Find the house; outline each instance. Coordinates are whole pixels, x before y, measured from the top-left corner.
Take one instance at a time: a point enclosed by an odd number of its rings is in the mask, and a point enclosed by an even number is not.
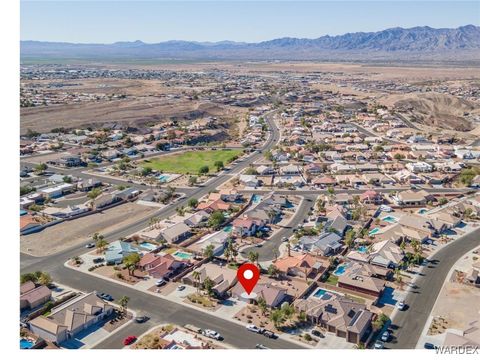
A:
[[[253,219],[249,218],[245,218],[241,217],[243,218],[237,218],[233,220],[232,225],[232,234],[239,237],[249,236],[253,236],[262,225],[257,221]]]
[[[300,172],[301,174],[299,167],[296,165],[290,164],[280,168],[280,174],[283,175],[290,175],[288,176],[296,175],[300,175]]]
[[[339,209],[334,209],[326,214],[325,218],[320,218],[320,221],[324,220],[324,226],[323,228],[331,232],[335,232],[341,237],[343,237],[348,226],[348,222],[344,215]]]
[[[23,235],[29,234],[38,231],[42,229],[42,223],[38,222],[32,215],[26,214],[28,215],[21,216],[20,219],[20,234]]]
[[[425,162],[414,162],[406,164],[406,168],[412,172],[415,173],[420,173],[429,172],[433,171],[433,166]]]
[[[366,191],[360,195],[360,201],[365,204],[373,204],[378,205],[382,204],[384,200],[382,194],[373,190],[368,190]]]
[[[287,292],[284,288],[267,283],[257,283],[251,292],[257,295],[255,299],[257,302],[259,298],[263,298],[267,306],[274,308],[279,307],[285,300],[286,302]],[[239,282],[231,289],[232,297],[233,297],[241,301],[245,301],[250,302],[254,300],[249,297],[245,297],[242,295],[246,292],[243,287]]]
[[[239,180],[241,184],[245,185],[245,186],[254,188],[260,185],[260,183],[258,179],[257,179],[255,175],[245,175],[243,174],[239,176]]]
[[[78,296],[53,309],[48,317],[42,316],[35,318],[29,322],[30,330],[35,334],[46,340],[59,344],[73,337],[80,332],[89,328],[107,318],[113,313],[113,306],[98,298],[96,294],[92,292]]]
[[[260,175],[271,175],[275,174],[275,170],[273,167],[264,165],[261,165],[256,168],[256,172]]]
[[[169,243],[175,243],[183,241],[191,236],[191,231],[190,227],[183,222],[178,223],[173,225],[162,230],[160,233],[161,238],[162,238]]]
[[[330,256],[338,253],[342,246],[341,242],[341,238],[338,234],[334,233],[326,232],[322,232],[321,234],[312,236],[304,236],[300,238],[298,244],[302,251],[306,251],[320,255],[325,256]]]
[[[394,242],[390,240],[385,240],[373,244],[366,252],[355,250],[350,251],[347,255],[347,258],[354,261],[364,262],[381,267],[388,268],[393,268],[398,267],[403,260],[405,255],[402,249]]]
[[[399,192],[393,196],[393,200],[397,205],[416,206],[421,206],[425,205],[428,201],[433,200],[433,196],[424,190],[417,191],[409,190]]]
[[[213,233],[208,234],[195,243],[194,246],[198,248],[202,253],[209,246],[213,246],[213,255],[217,256],[221,255],[230,236],[228,232],[223,230],[223,229]]]
[[[115,193],[108,193],[106,194],[102,194],[98,197],[92,201],[93,205],[95,209],[101,209],[113,204],[121,201],[120,197]]]
[[[210,278],[213,282],[215,284],[212,289],[217,296],[221,297],[225,296],[227,292],[237,281],[236,271],[224,266],[220,266],[216,263],[210,262],[211,263],[206,263],[201,266],[194,271],[189,273],[187,276],[183,277],[182,282],[189,285],[194,286],[200,285],[204,282],[206,278]]]
[[[314,277],[325,272],[329,266],[324,259],[311,255],[307,253],[294,256],[286,256],[278,259],[274,261],[274,265],[279,271],[288,276],[307,277]]]
[[[118,264],[122,263],[124,257],[132,253],[138,252],[128,243],[123,241],[118,241],[111,242],[105,252],[105,260],[107,265]]]
[[[372,277],[359,271],[355,273],[351,272],[347,274],[340,275],[338,278],[337,286],[343,288],[347,289],[352,290],[379,298],[382,294],[386,285],[384,280]]]
[[[29,309],[33,309],[45,303],[50,300],[51,296],[51,290],[45,285],[36,286],[32,281],[28,281],[20,286],[20,310]]]
[[[223,211],[227,211],[231,209],[231,204],[225,202],[219,198],[220,199],[200,203],[197,207],[197,210],[203,210],[209,213],[211,213],[218,210]]]
[[[305,312],[307,319],[339,337],[344,338],[350,343],[359,343],[366,337],[370,330],[373,313],[366,309],[365,305],[361,304],[342,296],[331,293],[327,293],[321,297],[310,297],[306,299],[297,299],[293,304],[296,310],[300,312]]]
[[[205,211],[202,210],[195,213],[190,216],[184,220],[184,223],[191,228],[200,227],[204,226],[209,218],[209,214]]]
[[[183,268],[188,266],[188,262],[180,261],[176,260],[173,256],[169,254],[165,255],[161,255],[153,253],[146,253],[141,259],[138,266],[142,271],[148,272],[149,276],[156,278],[170,278],[179,270]]]
[[[103,184],[102,183],[101,181],[90,178],[91,179],[84,180],[78,183],[77,184],[77,189],[85,192],[90,191],[94,188],[99,187]]]

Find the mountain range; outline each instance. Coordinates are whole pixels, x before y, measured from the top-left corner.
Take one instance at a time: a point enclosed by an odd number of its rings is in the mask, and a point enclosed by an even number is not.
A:
[[[444,28],[437,29],[425,26],[405,29],[398,27],[375,32],[358,32],[335,36],[326,35],[315,39],[297,38],[288,37],[255,43],[235,42],[231,41],[209,42],[180,41],[176,40],[149,44],[139,40],[131,42],[118,42],[111,44],[86,44],[59,42],[29,41],[21,41],[20,47],[22,60],[37,58],[48,59],[66,58],[84,60],[116,59],[121,60],[146,59],[183,60],[352,60],[358,61],[377,60],[391,60],[480,61],[480,26],[467,25],[452,29]]]

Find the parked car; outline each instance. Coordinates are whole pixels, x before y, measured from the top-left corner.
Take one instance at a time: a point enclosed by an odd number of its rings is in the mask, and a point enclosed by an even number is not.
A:
[[[434,344],[426,342],[424,345],[424,348],[427,349],[437,349],[437,345],[436,347]]]
[[[187,325],[184,325],[184,329],[185,328],[194,332],[198,333],[202,333],[202,329],[193,325],[189,324],[185,324]]]
[[[390,337],[390,333],[387,329],[387,331],[384,331],[381,337],[381,340],[385,342],[389,342],[388,341]]]
[[[166,282],[164,278],[159,278],[155,283],[156,286],[161,286],[165,284],[166,284]]]
[[[217,332],[213,330],[209,329],[206,329],[202,331],[202,334],[207,337],[218,340],[223,340],[223,337]]]
[[[98,257],[93,259],[93,263],[97,264],[100,263],[104,262],[105,260],[105,259],[101,257]]]
[[[247,330],[251,331],[252,332],[259,333],[259,334],[263,333],[264,329],[258,327],[252,324],[248,324],[250,325],[246,325]]]
[[[397,303],[396,306],[398,310],[403,311],[405,309],[406,305],[404,301],[401,301]]]
[[[263,335],[267,337],[267,338],[276,339],[277,337],[277,335],[271,331],[267,330],[265,330],[264,332],[263,330]]]
[[[127,337],[123,340],[123,344],[126,346],[133,344],[137,339],[137,337],[132,335]]]
[[[324,337],[323,333],[320,331],[315,329],[314,328],[311,332],[312,335],[322,338]]]
[[[374,349],[384,349],[384,342],[379,340],[377,340],[374,344]]]
[[[178,291],[182,291],[186,288],[185,285],[179,285],[177,288]]]
[[[102,299],[108,301],[113,301],[114,299],[111,295],[104,293],[98,293],[97,296]]]
[[[84,246],[89,249],[91,248],[94,248],[95,246],[95,244],[93,243],[89,243]]]
[[[262,344],[256,344],[255,348],[256,347],[258,349],[269,349],[269,348]]]

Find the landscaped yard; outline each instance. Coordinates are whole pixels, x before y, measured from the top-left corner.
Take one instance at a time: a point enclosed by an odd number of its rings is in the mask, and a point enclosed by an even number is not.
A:
[[[224,150],[188,151],[180,154],[168,155],[150,159],[143,162],[142,165],[145,167],[149,167],[155,170],[159,170],[170,173],[187,174],[198,174],[201,167],[208,166],[210,174],[216,172],[215,162],[220,161],[225,165],[232,161],[242,153],[242,150],[238,149],[227,149]]]

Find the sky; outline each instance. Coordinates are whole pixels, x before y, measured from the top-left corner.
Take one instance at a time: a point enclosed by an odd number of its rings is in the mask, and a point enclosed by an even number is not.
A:
[[[112,43],[118,41],[132,41],[139,40],[150,43],[172,40],[205,41],[221,41],[225,40],[249,42],[255,42],[284,37],[315,38],[325,35],[340,35],[348,32],[377,31],[393,27],[431,26],[435,28],[444,27],[451,28],[469,24],[480,25],[480,1],[418,1],[412,2],[404,0],[364,1],[360,0],[350,1],[245,1],[241,2],[228,0],[210,1],[141,1],[133,0],[75,1],[71,0],[57,1],[21,0],[20,6],[21,16],[21,40],[58,41],[80,43]]]

